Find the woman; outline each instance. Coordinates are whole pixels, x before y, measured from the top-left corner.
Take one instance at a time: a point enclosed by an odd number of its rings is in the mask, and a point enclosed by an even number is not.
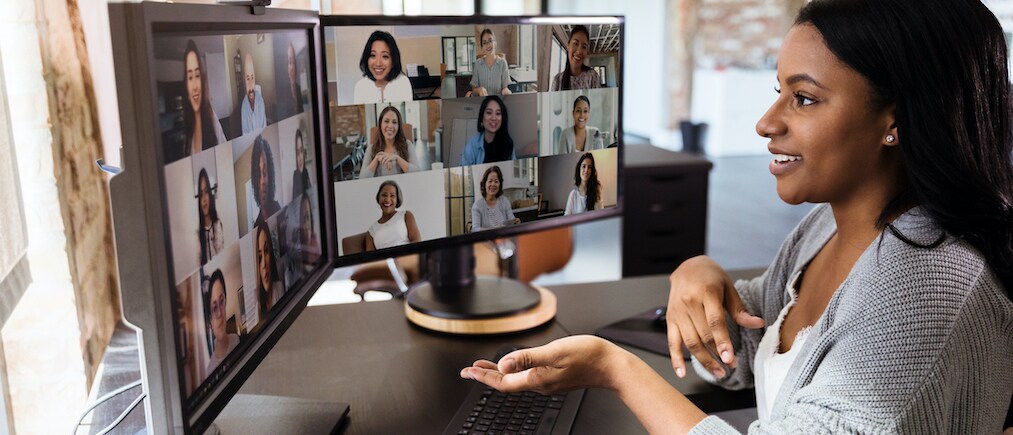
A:
[[[474,201],[471,212],[472,218],[471,232],[514,224],[520,224],[520,219],[514,217],[510,201],[502,196],[503,193],[501,187],[503,176],[499,167],[494,165],[485,170],[480,185],[481,198]]]
[[[206,169],[202,168],[198,176],[198,194],[200,214],[198,234],[200,245],[200,253],[201,265],[205,264],[224,249],[224,235],[223,226],[217,212],[215,194],[212,188]]]
[[[734,283],[710,258],[698,257],[683,263],[672,275],[667,321],[673,368],[680,377],[686,375],[681,346],[687,344],[699,372],[712,374],[720,384],[734,389],[755,386],[760,419],[750,427],[755,433],[996,433],[1001,428],[1013,388],[1011,326],[1013,322],[1013,227],[1013,162],[1011,158],[1011,107],[1005,38],[995,17],[978,1],[926,0],[817,0],[805,5],[783,43],[778,64],[779,96],[757,124],[757,132],[768,139],[779,196],[788,203],[821,202],[786,240],[777,258],[760,278]],[[733,429],[715,416],[708,417],[646,365],[621,348],[593,337],[570,337],[540,348],[509,354],[497,364],[481,360],[461,374],[507,390],[599,386],[615,390],[650,432],[734,433]]]
[[[363,161],[369,163],[361,167],[360,178],[389,175],[418,171],[418,159],[409,145],[403,131],[403,123],[400,112],[392,106],[387,106],[380,113],[378,120],[378,128],[379,132],[373,140],[373,144],[366,152]]]
[[[364,76],[355,84],[353,103],[358,104],[409,101],[413,100],[413,91],[409,79],[402,71],[400,53],[393,36],[389,33],[377,30],[373,32],[367,41],[360,59],[359,67]]]
[[[315,266],[321,254],[321,249],[319,240],[319,236],[315,233],[313,225],[313,214],[310,199],[308,195],[303,195],[300,204],[300,226],[297,232],[297,239],[298,243],[297,252],[297,258],[301,261],[303,268],[303,272],[308,272]]]
[[[210,100],[208,82],[204,62],[194,41],[188,40],[184,56],[184,75],[187,104],[183,104],[183,115],[185,139],[181,153],[171,160],[187,157],[226,141],[221,125],[211,105]]]
[[[564,130],[560,138],[559,146],[557,150],[557,154],[561,154],[572,153],[576,151],[588,151],[604,148],[604,142],[598,129],[587,125],[587,122],[590,116],[590,103],[588,97],[581,95],[574,100],[572,113],[574,122],[573,126]]]
[[[564,215],[568,215],[603,208],[603,201],[600,184],[598,178],[593,156],[591,153],[584,153],[578,161],[575,169],[574,178],[574,188],[569,194],[565,208]]]
[[[226,315],[226,287],[222,272],[217,269],[209,277],[208,291],[204,293],[204,303],[207,308],[206,312],[210,314],[207,326],[212,332],[212,349],[205,373],[209,374],[239,345],[239,335],[227,332],[226,327],[227,320]]]
[[[588,55],[590,37],[587,27],[580,25],[575,25],[571,31],[567,46],[567,66],[554,77],[551,91],[601,88],[600,77],[595,70],[584,64],[585,59]]]
[[[309,172],[306,166],[306,151],[302,134],[301,129],[297,129],[295,135],[295,154],[297,166],[293,174],[292,191],[292,199],[303,193],[310,187],[310,177]]]
[[[275,180],[273,154],[269,143],[258,135],[254,142],[251,159],[251,178],[254,194],[254,200],[260,210],[254,222],[262,222],[276,213],[280,210],[280,205],[275,198],[276,185]]]
[[[267,314],[281,298],[284,292],[284,287],[277,269],[277,264],[273,239],[268,224],[264,221],[258,221],[255,225],[254,238],[256,258],[256,293],[258,297],[258,305],[261,322],[265,319]]]
[[[482,163],[490,163],[515,159],[513,142],[508,130],[508,117],[506,107],[498,96],[487,96],[480,105],[480,121],[477,126],[478,134],[468,139],[462,152],[460,165],[464,166]]]
[[[420,232],[413,214],[409,211],[400,211],[396,210],[402,205],[403,196],[397,183],[392,180],[387,180],[380,184],[376,198],[377,203],[380,207],[381,215],[379,219],[371,225],[366,236],[366,251],[381,249],[417,242],[421,240]]]
[[[509,74],[509,68],[505,59],[497,56],[495,36],[491,30],[487,28],[480,33],[481,46],[485,56],[475,62],[470,83],[473,96],[508,95],[512,92],[507,88],[511,81]]]

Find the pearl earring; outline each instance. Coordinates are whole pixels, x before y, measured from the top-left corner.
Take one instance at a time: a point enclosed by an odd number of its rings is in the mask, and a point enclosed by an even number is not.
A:
[[[886,137],[886,142],[889,143],[893,143],[895,140],[895,136],[891,134],[888,134]]]

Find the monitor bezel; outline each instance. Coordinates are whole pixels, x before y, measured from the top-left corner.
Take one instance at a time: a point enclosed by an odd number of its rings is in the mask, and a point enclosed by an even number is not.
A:
[[[623,125],[623,91],[625,47],[620,46],[616,79],[618,94],[617,128],[618,132],[617,159],[617,199],[615,207],[566,216],[561,216],[476,232],[446,236],[439,239],[427,240],[382,250],[335,256],[335,267],[345,267],[382,259],[456,247],[462,245],[515,236],[622,216],[624,208],[624,184],[623,180],[625,144]],[[602,15],[565,15],[553,16],[541,15],[519,16],[389,16],[367,15],[346,16],[320,15],[320,41],[326,41],[325,32],[334,27],[391,26],[423,25],[428,26],[489,24],[487,25],[546,25],[569,24],[618,24],[620,41],[625,41],[625,20],[624,16]],[[325,117],[326,134],[329,141],[331,128],[329,115]],[[325,102],[331,97],[325,82],[324,92]],[[335,242],[343,236],[335,233]],[[321,75],[326,77],[326,70],[321,69]],[[321,68],[328,67],[325,62]]]
[[[124,172],[111,179],[111,188],[117,192],[138,188],[144,207],[141,215],[124,216],[120,222],[141,218],[148,238],[148,266],[153,273],[139,285],[151,287],[135,294],[128,286],[139,284],[129,279],[121,280],[125,295],[134,294],[124,298],[124,307],[139,307],[123,310],[124,317],[140,328],[141,348],[154,346],[159,349],[142,352],[142,376],[151,395],[145,410],[154,431],[203,433],[295,320],[318,288],[332,273],[336,248],[330,172],[331,158],[324,128],[323,83],[321,78],[322,44],[318,15],[314,12],[268,8],[263,15],[253,15],[250,7],[218,5],[142,3],[109,5],[111,27],[124,37],[114,45],[119,101],[123,116],[121,120],[124,144]],[[196,391],[187,398],[181,364],[175,359],[179,332],[175,322],[176,300],[172,283],[172,265],[166,210],[165,162],[156,106],[158,94],[155,66],[154,39],[160,35],[173,33],[202,34],[274,33],[306,31],[310,64],[308,69],[311,85],[311,104],[317,115],[312,120],[318,156],[316,171],[322,258],[299,288],[287,291],[282,304],[252,340],[240,347],[239,354],[228,356],[233,368],[224,372],[198,403],[192,404]],[[118,254],[122,272],[127,261],[123,252]],[[144,296],[151,296],[150,306],[139,300]],[[152,389],[152,382],[161,384]]]

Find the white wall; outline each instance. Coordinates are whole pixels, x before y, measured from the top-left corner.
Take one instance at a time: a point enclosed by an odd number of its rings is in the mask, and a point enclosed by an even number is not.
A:
[[[696,122],[704,122],[708,124],[704,142],[704,149],[707,155],[721,156],[762,155],[767,153],[766,145],[768,141],[755,133],[755,125],[776,98],[774,87],[777,83],[775,70],[752,70],[730,69],[720,71],[697,69],[694,73],[692,100],[692,119]]]

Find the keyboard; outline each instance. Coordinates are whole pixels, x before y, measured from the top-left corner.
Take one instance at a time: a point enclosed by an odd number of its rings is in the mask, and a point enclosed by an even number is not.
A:
[[[575,420],[585,390],[581,389],[549,396],[531,392],[503,393],[475,381],[474,386],[443,433],[443,435],[469,435],[473,434],[494,435],[562,435],[569,434]],[[496,361],[508,352],[501,352]]]

